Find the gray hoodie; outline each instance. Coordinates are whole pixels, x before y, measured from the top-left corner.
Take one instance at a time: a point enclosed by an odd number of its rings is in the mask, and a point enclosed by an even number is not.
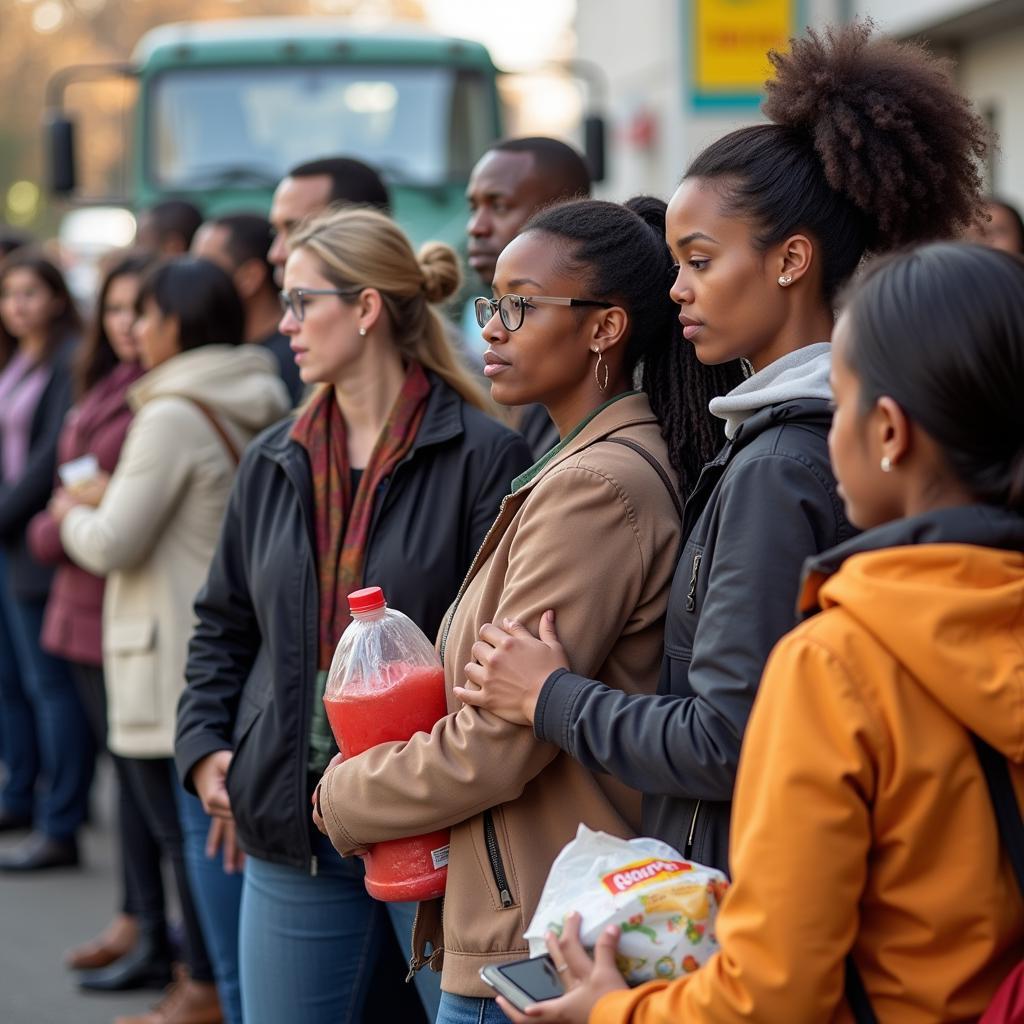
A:
[[[760,409],[794,399],[813,398],[831,401],[832,395],[829,380],[831,349],[829,342],[819,342],[798,349],[778,359],[737,386],[726,395],[714,398],[708,405],[712,414],[726,421],[725,429],[726,437],[731,440],[742,423]]]

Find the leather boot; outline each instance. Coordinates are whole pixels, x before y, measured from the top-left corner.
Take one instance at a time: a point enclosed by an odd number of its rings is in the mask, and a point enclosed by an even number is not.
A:
[[[141,988],[163,989],[172,979],[172,956],[163,922],[156,926],[143,924],[138,930],[138,937],[132,948],[124,955],[104,967],[81,973],[78,982],[80,988],[90,991],[123,991]]]
[[[208,982],[193,981],[184,971],[173,984],[169,986],[160,1002],[148,1013],[140,1016],[116,1017],[114,1024],[224,1024],[215,984]]]
[[[138,924],[134,916],[122,913],[116,916],[101,933],[92,939],[69,950],[65,956],[65,963],[68,968],[74,970],[92,970],[105,967],[127,954],[135,945],[139,936]]]

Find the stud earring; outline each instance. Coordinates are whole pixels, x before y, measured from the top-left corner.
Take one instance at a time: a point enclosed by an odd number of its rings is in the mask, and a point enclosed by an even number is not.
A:
[[[366,327],[362,326],[361,326],[358,331],[359,335],[364,337],[367,335],[367,331]]]
[[[880,462],[880,467],[882,472],[889,473],[893,470],[893,464],[891,458],[888,456],[883,456]]]
[[[610,373],[608,364],[603,363],[603,353],[598,350],[594,349],[598,355],[598,359],[595,368],[594,374],[597,385],[602,392],[606,391],[608,386]],[[603,368],[603,375],[600,373]]]
[[[785,287],[792,283],[792,276],[789,274],[783,274],[778,277],[778,284],[783,287]]]

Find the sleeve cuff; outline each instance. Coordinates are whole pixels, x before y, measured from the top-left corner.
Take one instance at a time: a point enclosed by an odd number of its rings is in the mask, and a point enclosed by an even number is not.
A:
[[[534,732],[538,739],[555,744],[568,753],[572,754],[572,734],[573,730],[572,711],[580,692],[594,684],[592,680],[574,674],[566,669],[558,669],[547,678],[539,695],[534,717]]]
[[[354,839],[341,822],[337,814],[336,806],[332,801],[331,780],[340,765],[337,765],[327,771],[320,784],[320,803],[323,819],[328,831],[328,836],[335,849],[344,857],[352,856],[356,850],[360,850],[371,844],[360,844]]]

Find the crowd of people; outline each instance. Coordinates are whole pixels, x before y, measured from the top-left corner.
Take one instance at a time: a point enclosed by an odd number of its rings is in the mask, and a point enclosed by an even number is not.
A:
[[[854,24],[795,40],[768,82],[764,123],[730,132],[695,156],[670,199],[593,200],[585,161],[567,144],[538,137],[499,142],[479,158],[467,186],[469,281],[485,293],[451,312],[464,280],[457,253],[440,242],[415,248],[391,217],[388,187],[371,167],[341,155],[294,167],[276,188],[269,217],[244,212],[205,220],[186,202],[166,202],[140,217],[136,248],[109,259],[91,316],[83,324],[57,264],[29,244],[0,262],[0,830],[28,832],[0,861],[4,873],[75,867],[97,751],[110,753],[118,792],[119,896],[111,923],[67,957],[83,989],[167,988],[152,1012],[117,1024],[569,1021],[574,1022],[976,1020],[1024,962],[1024,410],[1024,227],[1012,206],[980,194],[987,129],[933,56]],[[519,1011],[482,981],[480,968],[528,956],[524,937],[553,861],[581,824],[622,837],[653,836],[732,880],[715,928],[720,948],[700,970],[628,989],[618,966],[614,928],[585,951],[576,916],[547,945],[566,994]],[[432,639],[444,664],[448,713],[433,729],[341,759],[321,699],[352,591],[375,584]],[[424,903],[379,903],[366,893],[361,855],[376,842],[451,829],[445,897]],[[169,865],[182,923],[168,926],[162,864]]]

